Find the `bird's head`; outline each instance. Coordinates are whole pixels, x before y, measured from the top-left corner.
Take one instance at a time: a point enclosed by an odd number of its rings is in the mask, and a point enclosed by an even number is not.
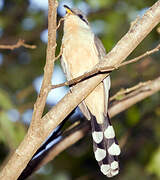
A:
[[[68,6],[64,5],[64,7],[66,10],[66,14],[64,19],[64,23],[67,23],[67,26],[78,27],[89,29],[90,29],[89,23],[84,13],[83,13],[78,9],[74,8],[74,9],[69,8]]]

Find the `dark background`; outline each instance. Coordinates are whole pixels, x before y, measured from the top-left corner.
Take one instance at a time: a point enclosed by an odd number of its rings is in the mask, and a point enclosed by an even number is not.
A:
[[[0,164],[3,165],[8,154],[12,152],[16,148],[23,138],[26,133],[32,113],[32,109],[37,96],[37,92],[43,75],[43,68],[45,63],[47,35],[47,0],[0,0],[0,44],[15,44],[19,38],[24,39],[27,43],[36,45],[37,49],[27,49],[23,47],[13,50],[4,50],[0,49]],[[147,180],[156,180],[160,179],[160,92],[133,106],[124,112],[115,117],[112,121],[116,131],[117,137],[120,143],[123,143],[122,153],[120,159],[121,169],[120,174],[112,179],[125,180]],[[153,5],[157,1],[153,0],[146,1],[144,0],[125,1],[121,0],[87,0],[83,1],[79,0],[71,1],[59,1],[60,5],[58,11],[59,15],[64,15],[64,10],[62,5],[66,4],[72,7],[78,7],[87,14],[93,30],[99,37],[102,41],[107,51],[111,50],[120,38],[126,33],[130,26],[131,21],[135,20],[138,15],[141,16],[149,6]],[[68,180],[72,179],[83,180],[100,180],[107,179],[100,172],[99,168],[93,154],[91,137],[89,135],[62,153],[53,161],[41,169],[29,179],[36,180],[44,179],[48,180],[52,179],[57,180]],[[159,57],[160,53],[158,52],[134,64],[128,65],[111,73],[112,81],[111,95],[123,88],[131,87],[139,82],[151,80],[159,76],[160,72],[159,68],[160,64]],[[155,47],[160,41],[157,26],[134,51],[128,59],[135,57]],[[45,113],[63,96],[67,89],[63,87],[52,92],[46,106]],[[59,59],[56,64],[53,82],[54,84],[65,81],[63,75],[59,67]],[[58,47],[57,53],[58,55],[62,34],[62,25],[58,31],[57,38]]]

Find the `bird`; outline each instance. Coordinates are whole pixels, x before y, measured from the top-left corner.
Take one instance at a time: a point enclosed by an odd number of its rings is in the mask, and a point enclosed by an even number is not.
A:
[[[71,8],[66,5],[64,5],[66,12],[64,19],[63,36],[62,41],[62,45],[63,49],[61,59],[61,65],[64,72],[68,81],[79,76],[90,70],[101,60],[105,57],[106,53],[105,49],[101,41],[92,31],[89,23],[84,13],[78,9],[74,8]],[[121,151],[115,136],[115,132],[111,123],[108,113],[108,107],[110,84],[110,76],[108,76],[78,105],[81,111],[87,119],[91,121],[92,132],[93,146],[94,154],[97,161],[100,167],[101,172],[108,177],[113,177],[119,173],[119,162],[118,157]]]

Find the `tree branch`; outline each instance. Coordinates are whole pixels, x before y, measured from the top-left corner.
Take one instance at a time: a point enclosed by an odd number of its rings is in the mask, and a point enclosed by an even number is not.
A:
[[[12,45],[0,45],[0,49],[6,49],[13,50],[20,47],[23,47],[31,49],[35,49],[36,47],[36,45],[30,45],[26,44],[24,40],[20,39],[19,39],[16,44]]]
[[[144,99],[154,94],[159,91],[160,91],[160,77],[159,77],[154,80],[145,82],[144,83],[140,83],[136,86],[139,86],[139,84],[142,84],[141,87],[138,88],[126,95],[121,99],[117,101],[110,107],[109,111],[109,115],[112,117],[127,109],[131,106]]]
[[[121,100],[125,97],[127,96],[125,95],[139,89],[140,88],[145,86],[152,81],[148,81],[146,82],[141,82],[134,86],[130,88],[124,89],[123,89],[119,91],[109,99],[111,101],[109,102],[116,100]]]

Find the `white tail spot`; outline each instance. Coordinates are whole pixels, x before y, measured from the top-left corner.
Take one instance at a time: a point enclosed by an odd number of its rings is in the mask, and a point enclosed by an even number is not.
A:
[[[100,143],[103,139],[103,132],[98,132],[94,131],[92,134],[93,139],[96,143]]]
[[[118,156],[120,153],[120,149],[119,145],[118,145],[114,143],[108,148],[108,152],[110,155],[114,155]]]
[[[113,161],[111,164],[111,169],[115,170],[115,168],[116,170],[119,166],[117,161]]]
[[[102,164],[100,168],[101,168],[101,172],[105,175],[107,175],[109,170],[110,170],[110,165],[108,164]]]
[[[105,137],[108,139],[114,138],[115,137],[115,133],[113,127],[112,126],[108,126],[104,133]]]
[[[103,149],[97,148],[97,150],[95,152],[95,158],[98,162],[99,161],[103,160],[106,156],[106,151]]]
[[[110,164],[112,165],[106,164],[102,164],[100,168],[101,168],[101,172],[108,177],[112,177],[118,174],[119,173],[119,169],[117,169],[118,167],[118,162],[116,161],[114,161]]]

